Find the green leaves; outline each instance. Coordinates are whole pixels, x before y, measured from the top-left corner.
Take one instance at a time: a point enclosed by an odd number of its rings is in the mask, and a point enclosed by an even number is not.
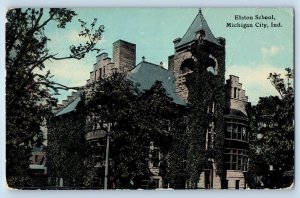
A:
[[[57,23],[57,28],[65,28],[71,21],[76,14],[73,10],[64,8],[62,9],[49,9],[48,13],[44,12],[44,9],[32,8],[25,9],[25,8],[8,9],[6,16],[6,78],[6,111],[7,167],[7,178],[9,186],[14,187],[19,187],[31,185],[28,179],[20,179],[21,182],[17,182],[15,178],[19,177],[24,178],[28,177],[30,149],[36,143],[41,144],[40,138],[35,139],[39,134],[41,125],[42,127],[50,116],[53,108],[56,104],[56,99],[52,98],[52,94],[57,94],[60,89],[70,90],[75,88],[60,84],[51,80],[51,75],[49,71],[44,75],[37,73],[36,70],[43,70],[45,61],[59,60],[73,58],[79,59],[84,57],[85,54],[95,50],[97,42],[100,40],[104,29],[102,25],[96,28],[96,20],[92,24],[92,28],[84,27],[85,32],[89,32],[86,43],[77,48],[71,48],[71,55],[66,57],[58,57],[57,54],[51,54],[47,44],[50,39],[45,33],[45,28],[49,23],[53,22]]]
[[[250,159],[253,165],[253,174],[257,174],[255,169],[261,169],[260,164],[255,157],[255,153],[259,154],[264,164],[272,165],[276,171],[289,171],[294,169],[294,90],[291,86],[290,81],[294,78],[292,69],[287,68],[286,80],[282,79],[280,74],[272,73],[271,72],[268,78],[280,94],[281,98],[277,96],[261,97],[257,105],[252,108],[249,112],[253,136],[250,145],[252,156]],[[278,188],[286,185],[282,178],[277,182]],[[269,185],[272,187],[272,180],[270,184],[267,181],[265,185]],[[267,177],[269,176],[265,175],[263,176]]]
[[[83,100],[77,105],[76,112],[64,114],[60,116],[54,116],[49,120],[48,125],[49,130],[48,141],[48,153],[47,157],[48,163],[47,162],[49,176],[60,178],[60,177],[64,179],[64,186],[72,187],[75,186],[79,187],[83,187],[84,182],[89,183],[88,180],[89,180],[88,175],[93,173],[83,171],[86,167],[84,163],[84,160],[88,153],[85,136],[85,115],[84,97],[80,96]],[[84,177],[87,181],[83,181]]]
[[[172,135],[170,129],[171,124],[174,118],[178,116],[171,99],[166,94],[161,82],[157,82],[148,90],[141,92],[127,80],[125,74],[114,73],[109,78],[101,79],[95,86],[95,95],[86,103],[90,113],[89,116],[93,117],[93,122],[102,123],[112,123],[110,136],[111,138],[110,151],[109,155],[113,164],[110,168],[110,174],[114,181],[119,181],[118,185],[122,188],[139,188],[143,179],[149,179],[150,171],[146,160],[149,156],[145,156],[145,147],[149,147],[152,141],[155,146],[160,148],[160,152],[165,154],[171,146]]]

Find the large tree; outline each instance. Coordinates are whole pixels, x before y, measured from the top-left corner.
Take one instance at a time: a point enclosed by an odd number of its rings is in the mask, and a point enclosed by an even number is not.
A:
[[[265,186],[279,188],[291,184],[283,180],[282,173],[286,171],[290,171],[294,170],[294,90],[292,84],[294,76],[293,70],[287,67],[286,79],[282,78],[280,74],[274,73],[270,73],[268,78],[274,87],[278,92],[280,96],[275,96],[261,97],[258,102],[258,104],[251,108],[249,112],[253,137],[250,143],[251,152],[250,159],[251,174],[259,175],[263,175],[265,179],[263,182]]]
[[[170,120],[174,120],[177,114],[173,110],[174,105],[171,98],[168,97],[165,90],[160,82],[157,82],[148,90],[141,92],[128,80],[124,74],[114,73],[109,78],[99,80],[94,96],[88,101],[88,106],[93,122],[97,122],[101,127],[108,123],[111,125],[110,130],[110,147],[109,158],[113,161],[109,169],[109,176],[110,180],[109,187],[113,187],[113,182],[115,187],[122,188],[139,188],[142,184],[142,180],[148,179],[151,174],[146,159],[150,157],[145,154],[145,147],[149,146],[152,141],[156,147],[160,148],[161,153],[167,152],[171,138],[171,133],[169,132]]]
[[[49,71],[44,75],[37,73],[36,71],[45,69],[44,63],[49,60],[53,61],[65,59],[79,59],[84,58],[85,54],[95,49],[96,44],[99,41],[104,30],[102,26],[96,28],[96,20],[90,24],[90,27],[84,22],[80,20],[82,30],[79,34],[87,39],[87,43],[76,46],[70,46],[70,55],[63,57],[59,57],[57,53],[50,53],[47,43],[50,39],[45,32],[45,27],[51,23],[56,23],[58,28],[64,28],[76,15],[75,11],[68,9],[26,9],[11,9],[7,11],[6,18],[6,92],[6,134],[7,182],[10,187],[22,187],[30,185],[30,178],[28,177],[29,163],[29,159],[31,152],[31,148],[40,132],[40,127],[45,124],[45,121],[50,114],[53,106],[56,104],[56,100],[52,98],[52,94],[58,93],[58,89],[70,89],[70,87],[57,83],[51,80],[51,75]]]

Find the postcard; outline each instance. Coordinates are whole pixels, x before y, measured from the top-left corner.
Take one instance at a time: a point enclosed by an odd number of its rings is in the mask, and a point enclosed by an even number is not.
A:
[[[6,180],[9,188],[26,190],[35,189],[65,190],[80,189],[108,190],[119,189],[161,189],[166,190],[189,189],[292,189],[294,185],[294,128],[294,10],[289,8],[203,8],[13,8],[6,11]]]

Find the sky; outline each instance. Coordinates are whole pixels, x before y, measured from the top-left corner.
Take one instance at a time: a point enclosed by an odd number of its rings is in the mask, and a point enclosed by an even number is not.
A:
[[[247,96],[252,104],[256,104],[260,97],[272,95],[278,95],[276,91],[267,78],[270,72],[285,73],[285,67],[294,67],[293,10],[288,8],[202,8],[202,12],[211,30],[215,37],[224,37],[226,40],[226,79],[231,75],[235,75],[239,77]],[[51,40],[48,45],[51,53],[59,53],[58,56],[67,56],[69,53],[69,46],[73,44],[85,43],[85,39],[77,35],[80,30],[80,25],[78,19],[91,23],[95,17],[98,19],[97,24],[105,26],[105,31],[102,38],[97,47],[112,57],[112,43],[120,39],[135,43],[137,48],[136,59],[137,64],[142,60],[142,56],[146,56],[146,61],[158,64],[162,61],[167,68],[168,63],[168,56],[174,54],[174,49],[173,40],[184,35],[190,25],[198,13],[199,8],[139,8],[83,8],[79,9],[74,9],[78,14],[65,29],[58,29],[54,23],[48,25],[45,32],[49,36]],[[88,54],[83,60],[69,60],[46,62],[46,66],[54,75],[53,80],[69,86],[83,86],[89,78],[90,73],[96,60],[96,53]],[[231,27],[227,27],[227,23],[240,23],[253,24],[253,28]],[[252,16],[254,20],[236,20],[235,15],[251,17]],[[64,90],[58,98],[61,102],[69,93]],[[273,19],[255,19],[256,15],[260,17],[273,15]],[[280,27],[271,27],[271,22],[276,24],[280,23]],[[267,24],[269,28],[263,28],[263,24]],[[260,27],[255,26],[256,22]]]

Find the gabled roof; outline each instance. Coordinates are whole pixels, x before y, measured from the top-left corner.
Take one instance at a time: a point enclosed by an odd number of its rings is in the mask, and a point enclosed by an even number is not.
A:
[[[130,80],[142,91],[147,90],[149,90],[156,81],[161,81],[163,86],[166,91],[168,95],[168,96],[172,98],[174,103],[181,105],[186,105],[186,103],[179,97],[175,91],[175,78],[173,74],[172,73],[161,66],[151,63],[144,61],[140,63],[129,73],[128,78]]]
[[[81,100],[80,94],[79,96],[78,94],[77,98],[65,107],[54,116],[57,116],[62,115],[70,112],[75,111],[78,104]]]
[[[215,38],[206,21],[202,13],[201,9],[199,9],[199,11],[197,15],[192,23],[185,34],[182,38],[181,41],[176,44],[175,43],[175,48],[177,48],[182,47],[191,43],[197,40],[196,36],[196,32],[201,31],[199,30],[204,30],[206,35],[205,40],[215,44],[220,45],[216,38]]]

